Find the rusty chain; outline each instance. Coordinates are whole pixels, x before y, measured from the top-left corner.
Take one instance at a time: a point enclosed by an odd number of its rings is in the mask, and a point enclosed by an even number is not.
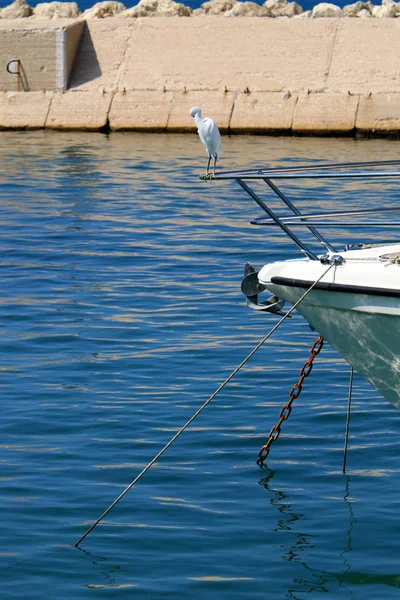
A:
[[[281,409],[278,421],[270,430],[267,442],[260,449],[257,462],[260,466],[263,466],[270,451],[271,444],[279,437],[281,430],[281,426],[284,420],[288,419],[291,413],[293,401],[300,395],[304,380],[311,372],[313,367],[313,362],[315,358],[321,351],[324,343],[324,339],[321,335],[312,345],[310,356],[301,368],[299,380],[294,384],[290,391],[289,399],[285,405]]]

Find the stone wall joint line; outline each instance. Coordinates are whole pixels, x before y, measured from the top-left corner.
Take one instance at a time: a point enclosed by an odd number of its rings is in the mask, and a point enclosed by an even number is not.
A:
[[[106,114],[106,122],[105,127],[108,131],[110,128],[110,114],[113,103],[117,92],[116,93],[116,90],[110,92],[110,100]]]
[[[232,100],[232,105],[228,121],[228,125],[227,129],[228,135],[231,131],[231,124],[234,110],[238,92],[234,92]]]
[[[50,97],[48,106],[46,115],[44,121],[44,129],[47,129],[47,125],[50,112],[53,101],[54,96],[53,93]]]
[[[361,97],[360,99],[360,94],[357,94],[357,105],[355,110],[354,121],[354,125],[353,127],[354,131],[357,131],[356,124],[357,122],[359,109],[360,103]]]
[[[291,117],[290,130],[291,133],[293,130],[294,117],[299,99],[299,94],[297,94],[295,100]]]
[[[325,90],[328,89],[328,85],[331,68],[332,63],[335,50],[336,42],[338,33],[339,25],[339,20],[337,20],[335,24],[335,28],[332,42],[331,51],[329,56],[327,69],[325,83]]]
[[[166,123],[165,130],[168,131],[169,124],[171,115],[173,110],[175,99],[177,93],[175,90],[173,93],[172,100],[169,105],[168,110],[167,118]]]
[[[122,56],[120,66],[119,64],[118,69],[116,81],[116,90],[118,90],[123,76],[125,66],[125,62],[128,54],[131,48],[133,35],[134,31],[134,22],[130,27],[130,33],[128,41],[125,46],[125,49]]]

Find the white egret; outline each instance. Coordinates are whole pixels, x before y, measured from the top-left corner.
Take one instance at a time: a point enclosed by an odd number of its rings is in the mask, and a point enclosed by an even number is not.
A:
[[[209,172],[210,164],[212,158],[214,159],[213,176],[215,176],[215,172],[216,164],[220,154],[221,142],[221,138],[219,130],[215,122],[209,117],[202,119],[200,107],[192,107],[189,114],[194,118],[198,129],[198,133],[201,141],[204,145],[207,151],[209,157],[206,174],[206,178],[211,176]]]

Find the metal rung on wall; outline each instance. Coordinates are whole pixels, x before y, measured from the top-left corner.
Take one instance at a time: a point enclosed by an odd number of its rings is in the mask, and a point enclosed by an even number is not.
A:
[[[11,75],[17,76],[17,91],[29,91],[29,87],[26,75],[21,62],[19,59],[12,59],[7,63],[6,68],[7,72]]]

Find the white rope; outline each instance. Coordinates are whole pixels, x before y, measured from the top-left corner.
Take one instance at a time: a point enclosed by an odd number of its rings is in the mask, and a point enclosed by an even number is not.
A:
[[[192,416],[179,430],[173,437],[143,469],[125,489],[91,526],[80,539],[76,542],[75,547],[78,547],[85,538],[122,498],[139,480],[164,453],[183,432],[206,407],[246,363],[255,353],[271,336],[289,316],[318,283],[336,263],[332,262],[324,272],[307,290],[291,308],[245,358],[231,373],[217,389]]]

